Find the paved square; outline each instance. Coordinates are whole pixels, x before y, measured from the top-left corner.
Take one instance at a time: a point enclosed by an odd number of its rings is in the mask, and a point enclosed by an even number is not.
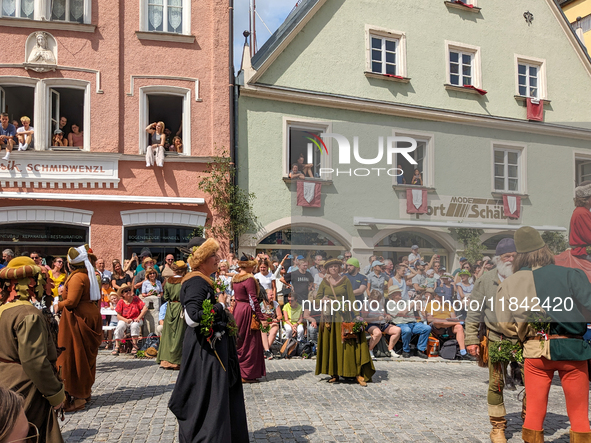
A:
[[[250,436],[252,442],[409,442],[488,442],[489,426],[486,407],[487,371],[470,362],[424,361],[415,358],[408,360],[381,360],[374,363],[377,371],[373,381],[365,389],[356,384],[327,384],[326,377],[314,376],[315,360],[274,360],[267,362],[267,381],[244,387]],[[67,415],[61,427],[66,442],[144,442],[149,443],[177,441],[176,419],[166,407],[178,373],[159,369],[153,359],[140,360],[124,355],[116,357],[102,352],[98,359],[97,379],[93,389],[93,399],[85,411]],[[568,442],[568,422],[562,390],[556,377],[551,390],[549,412],[545,424],[547,442]],[[510,442],[521,442],[520,402],[516,399],[519,389],[506,395],[509,426],[507,433]]]

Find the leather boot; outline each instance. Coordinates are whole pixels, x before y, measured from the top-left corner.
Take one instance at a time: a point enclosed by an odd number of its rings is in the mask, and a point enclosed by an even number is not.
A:
[[[539,431],[535,430],[528,429],[524,427],[522,429],[522,438],[525,443],[544,443],[544,431],[542,430]]]
[[[507,440],[505,436],[505,430],[507,426],[507,422],[505,417],[489,417],[492,425],[492,430],[490,434],[490,438],[492,443],[507,443]]]
[[[570,443],[591,443],[591,432],[575,432],[571,430],[570,431]]]

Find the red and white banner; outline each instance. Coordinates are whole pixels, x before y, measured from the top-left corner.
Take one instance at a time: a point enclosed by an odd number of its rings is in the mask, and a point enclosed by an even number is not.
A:
[[[512,195],[503,195],[504,216],[518,219],[520,216],[521,197]]]
[[[421,189],[407,189],[407,214],[426,214],[428,210],[427,190]]]
[[[303,180],[298,180],[297,185],[297,205],[305,207],[314,207],[318,208],[321,207],[321,189],[322,185],[320,183],[307,181]]]

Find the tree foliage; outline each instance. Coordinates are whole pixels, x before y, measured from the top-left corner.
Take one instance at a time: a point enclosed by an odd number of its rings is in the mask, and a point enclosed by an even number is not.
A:
[[[483,258],[483,251],[487,248],[481,243],[480,236],[485,232],[478,229],[465,228],[455,229],[455,231],[458,241],[462,242],[464,246],[463,256],[467,258],[470,263],[474,263]]]
[[[564,233],[555,231],[546,231],[542,234],[542,238],[552,252],[557,255],[563,252],[570,247],[567,239]]]
[[[211,210],[214,215],[213,219],[209,220],[206,227],[214,237],[221,237],[232,239],[256,228],[257,218],[254,214],[253,207],[254,193],[248,193],[234,183],[236,172],[235,166],[225,151],[219,156],[214,158],[208,165],[207,174],[200,180],[199,189],[211,197]]]

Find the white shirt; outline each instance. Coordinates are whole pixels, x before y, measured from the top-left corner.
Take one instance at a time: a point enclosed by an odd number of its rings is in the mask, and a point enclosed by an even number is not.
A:
[[[258,280],[261,285],[265,290],[270,289],[272,289],[272,283],[275,279],[275,276],[269,270],[266,276],[261,273],[262,272],[256,273],[254,277]]]
[[[32,131],[34,131],[34,128],[31,126],[30,125],[28,130],[25,130],[24,126],[22,126],[18,128],[16,132],[19,133],[27,132]]]

